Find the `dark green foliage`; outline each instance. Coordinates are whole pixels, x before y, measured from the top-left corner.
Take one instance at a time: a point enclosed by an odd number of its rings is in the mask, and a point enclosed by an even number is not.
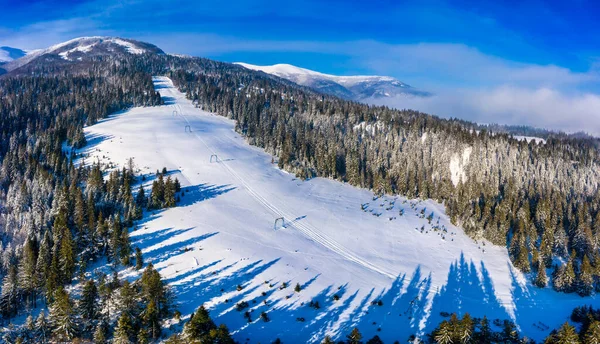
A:
[[[135,266],[136,270],[140,270],[143,266],[143,258],[141,250],[140,251],[139,247],[136,247],[135,250],[135,262],[136,262]]]
[[[577,332],[575,328],[566,321],[558,330],[558,331],[554,330],[546,339],[544,342],[546,344],[576,344],[580,343],[579,337]]]
[[[88,280],[84,285],[78,305],[78,311],[82,319],[89,324],[93,321],[97,319],[99,309],[98,304],[99,296],[97,286],[93,280]]]
[[[202,305],[191,317],[189,321],[185,325],[183,330],[182,337],[189,342],[198,343],[233,344],[234,342],[230,335],[228,329],[224,324],[217,327],[210,317],[208,312]]]
[[[375,335],[375,336],[367,341],[366,344],[383,344],[383,342],[378,335]]]
[[[76,316],[72,301],[68,293],[60,286],[54,293],[54,299],[50,307],[49,322],[52,328],[52,333],[55,338],[60,341],[68,341],[74,338],[77,334],[79,329],[76,320]]]
[[[361,344],[362,342],[362,335],[358,329],[359,328],[354,328],[351,332],[347,337],[347,343],[350,344]]]
[[[467,312],[461,320],[454,314],[451,315],[449,320],[443,320],[433,332],[427,335],[431,342],[440,344],[459,343],[469,344],[482,343],[518,343],[521,341],[515,325],[511,321],[505,320],[502,325],[502,328],[500,332],[493,331],[487,318],[479,319],[471,318]]]

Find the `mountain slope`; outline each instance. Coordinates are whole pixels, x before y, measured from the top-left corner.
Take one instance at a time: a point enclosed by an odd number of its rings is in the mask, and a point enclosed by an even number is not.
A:
[[[6,46],[2,46],[1,48],[0,46],[0,63],[9,62],[22,57],[26,55],[26,52],[20,49]]]
[[[74,39],[43,49],[33,51],[26,55],[18,59],[10,61],[2,67],[8,71],[12,71],[27,65],[46,64],[53,62],[60,62],[65,61],[70,62],[81,61],[95,57],[108,55],[115,56],[126,54],[132,54],[137,55],[146,53],[165,54],[162,50],[151,44],[134,40],[115,37],[104,37],[96,36],[94,37],[83,37]]]
[[[238,62],[237,64],[251,70],[261,71],[270,74],[292,81],[300,85],[310,87],[324,93],[348,99],[360,101],[366,101],[374,99],[395,97],[402,96],[426,96],[430,93],[418,90],[394,78],[386,76],[339,76],[321,73],[287,64],[278,64],[270,66],[259,66]]]

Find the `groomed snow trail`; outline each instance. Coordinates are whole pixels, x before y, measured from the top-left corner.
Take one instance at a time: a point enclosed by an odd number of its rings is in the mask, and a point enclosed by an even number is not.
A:
[[[320,177],[304,182],[274,167],[269,154],[247,144],[234,130],[233,121],[198,109],[164,77],[154,77],[154,83],[166,102],[165,106],[131,109],[85,129],[88,146],[83,149],[86,163],[100,161],[122,167],[131,156],[150,187],[156,170],[166,167],[171,177],[179,179],[186,192],[178,207],[148,214],[131,234],[132,245],[141,247],[146,262],[152,262],[175,291],[184,319],[201,304],[206,304],[217,323],[225,323],[239,342],[272,342],[277,336],[284,342],[320,342],[326,333],[342,339],[353,327],[358,326],[366,339],[378,334],[385,342],[405,341],[408,336],[429,330],[443,319],[443,312],[469,312],[473,316],[516,320],[524,334],[539,341],[549,333],[540,329],[539,321],[552,328],[564,322],[575,305],[591,303],[591,299],[532,288],[520,273],[513,271],[505,249],[474,241],[449,222],[442,205],[432,202],[385,196],[376,200],[371,192]],[[242,301],[248,302],[252,321],[248,322],[235,306]],[[274,219],[284,216],[286,227],[273,230]],[[259,319],[262,312],[269,313],[269,323]],[[293,292],[295,283],[301,284],[301,293]],[[218,155],[218,162],[209,162],[212,154]],[[314,301],[319,301],[319,307],[308,307]],[[126,271],[124,275],[136,275],[135,271]]]
[[[301,222],[297,222],[289,224],[299,230],[309,238],[345,258],[375,272],[379,273],[392,279],[397,276],[355,255],[349,250],[339,245],[336,241],[329,238],[324,235],[320,234],[318,230],[309,224],[305,224]],[[274,214],[276,218],[281,217],[289,220],[298,218],[299,216],[293,215],[288,211],[281,208],[270,202],[261,195],[260,192],[255,191],[250,185],[223,160],[216,161],[223,166],[228,172],[238,180],[256,201]],[[180,105],[176,104],[179,113],[191,129],[191,133],[205,145],[209,150],[214,152],[218,156],[219,151],[208,145],[197,132],[193,129],[192,125],[186,116]]]

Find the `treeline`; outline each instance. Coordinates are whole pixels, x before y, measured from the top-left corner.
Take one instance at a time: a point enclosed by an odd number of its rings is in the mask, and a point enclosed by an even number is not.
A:
[[[552,277],[556,290],[587,295],[600,286],[600,260],[599,249],[600,227],[599,156],[597,139],[549,135],[546,145],[518,140],[504,133],[481,130],[473,123],[452,119],[448,120],[410,110],[396,110],[385,107],[371,106],[322,95],[274,77],[233,65],[197,58],[182,58],[170,56],[148,56],[138,62],[140,67],[153,73],[168,74],[182,91],[202,108],[236,120],[236,130],[245,135],[249,142],[277,156],[279,165],[303,178],[321,177],[332,178],[381,193],[399,194],[411,197],[430,198],[444,203],[453,223],[462,227],[473,237],[507,247],[513,262],[522,272],[530,273],[540,287],[546,286]]]
[[[462,318],[458,318],[456,314],[452,314],[449,320],[444,321],[431,333],[427,335],[427,341],[431,343],[443,344],[458,343],[462,344],[481,343],[536,343],[526,337],[520,337],[516,327],[511,321],[505,320],[501,323],[495,324],[499,331],[493,330],[485,316],[483,319],[471,318],[467,312]],[[575,308],[571,315],[571,321],[578,325],[577,328],[568,322],[564,323],[560,328],[552,330],[542,343],[549,344],[591,344],[600,343],[600,310],[584,306]]]
[[[131,283],[119,280],[116,273],[111,277],[101,273],[97,277],[97,281],[90,279],[81,281],[82,290],[78,299],[74,299],[66,289],[61,286],[55,289],[48,315],[43,309],[35,319],[31,314],[27,318],[24,325],[18,328],[10,327],[4,331],[2,339],[7,343],[91,342],[99,344],[107,343],[110,339],[114,343],[147,343],[161,337],[163,320],[175,314],[172,294],[152,264],[148,264],[139,279]],[[110,319],[117,319],[114,324]]]
[[[84,145],[83,125],[94,123],[112,113],[133,106],[161,105],[160,94],[154,91],[151,75],[134,68],[125,61],[99,61],[88,68],[85,73],[70,73],[47,66],[44,75],[9,77],[0,78],[0,274],[2,278],[2,288],[0,294],[0,314],[5,322],[27,310],[42,306],[50,307],[50,316],[28,321],[27,328],[39,323],[44,337],[75,335],[61,319],[66,320],[65,312],[70,311],[82,300],[75,302],[68,296],[66,287],[76,280],[82,285],[87,285],[85,271],[91,262],[105,259],[114,266],[129,266],[142,263],[141,251],[135,253],[129,242],[129,229],[135,220],[141,218],[143,205],[137,203],[131,190],[135,177],[132,169],[115,170],[107,175],[99,163],[86,166],[76,166],[70,150]]]

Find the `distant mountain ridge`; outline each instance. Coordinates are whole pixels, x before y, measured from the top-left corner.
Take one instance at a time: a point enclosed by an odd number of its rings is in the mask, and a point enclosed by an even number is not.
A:
[[[340,76],[327,74],[287,64],[278,64],[270,66],[261,66],[238,62],[237,64],[248,69],[259,71],[286,79],[301,85],[309,87],[326,94],[337,96],[346,99],[367,102],[383,98],[390,98],[402,96],[416,96],[421,97],[430,95],[430,93],[423,91],[417,89],[392,77],[386,76]]]
[[[41,63],[47,63],[46,59],[71,62],[76,61],[81,61],[86,58],[110,55],[151,53],[164,54],[162,50],[154,45],[147,43],[125,38],[113,37],[94,36],[92,37],[81,37],[57,44],[45,49],[34,50],[16,59],[11,60],[3,64],[2,68],[9,72],[37,61]]]
[[[6,46],[1,46],[0,49],[0,63],[9,62],[15,60],[24,56],[28,53],[20,49]]]

